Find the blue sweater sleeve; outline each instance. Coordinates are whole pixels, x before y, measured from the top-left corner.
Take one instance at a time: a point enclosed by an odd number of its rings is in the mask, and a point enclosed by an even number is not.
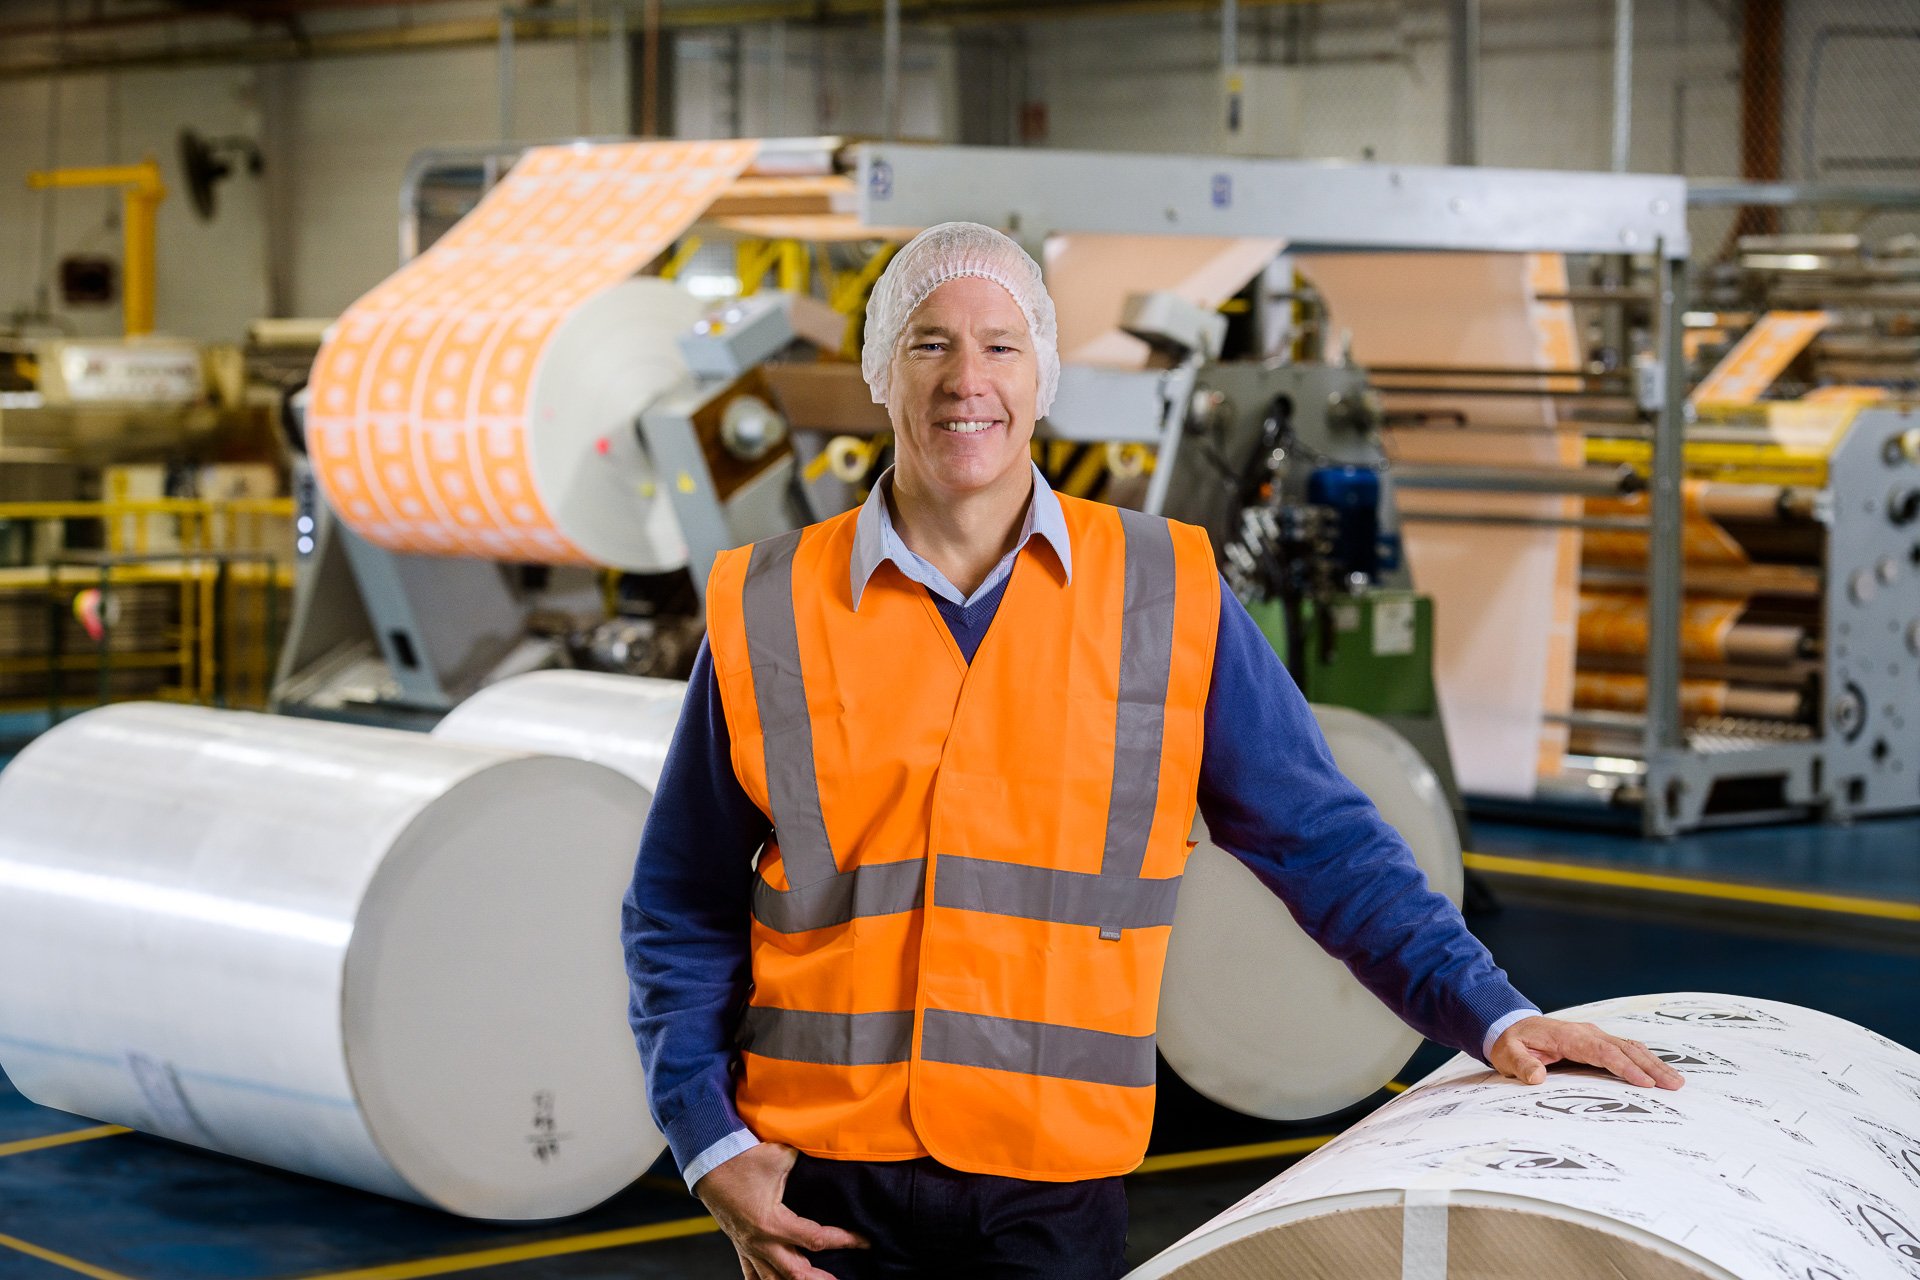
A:
[[[629,1016],[644,1067],[651,1111],[683,1172],[717,1143],[737,1133],[750,1146],[733,1100],[733,1031],[748,994],[750,971],[749,929],[753,858],[772,830],[769,820],[744,792],[731,765],[730,742],[710,653],[703,641],[642,835],[633,878],[622,905],[622,938],[630,984]]]
[[[1283,901],[1302,928],[1382,1001],[1424,1036],[1481,1057],[1488,1030],[1516,1011],[1537,1011],[1515,990],[1448,898],[1430,888],[1407,845],[1360,790],[1339,772],[1308,704],[1277,654],[1223,579],[1219,632],[1207,705],[1199,806],[1214,842],[1240,860]]]

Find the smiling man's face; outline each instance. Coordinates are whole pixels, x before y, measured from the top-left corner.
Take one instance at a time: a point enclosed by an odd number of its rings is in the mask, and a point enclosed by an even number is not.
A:
[[[1038,392],[1038,360],[1025,316],[1010,294],[997,283],[980,277],[959,277],[940,284],[912,314],[894,354],[887,407],[894,429],[897,466],[901,477],[914,492],[958,497],[1007,483],[1027,470]]]

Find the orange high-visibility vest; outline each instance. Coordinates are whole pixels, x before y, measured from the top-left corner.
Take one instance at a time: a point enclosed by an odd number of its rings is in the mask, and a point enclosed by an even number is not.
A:
[[[954,1169],[1057,1182],[1118,1174],[1138,1165],[1149,1137],[1154,1095],[1156,1011],[1177,886],[1188,854],[1220,597],[1216,566],[1203,529],[1063,496],[1074,574],[1031,545],[1020,554],[989,632],[968,664],[927,592],[888,564],[875,571],[855,612],[849,574],[857,511],[720,556],[709,579],[709,640],[740,782],[775,828],[758,864],[751,930],[752,995],[741,1024],[737,1108],[755,1135],[828,1158],[887,1160],[931,1155]]]

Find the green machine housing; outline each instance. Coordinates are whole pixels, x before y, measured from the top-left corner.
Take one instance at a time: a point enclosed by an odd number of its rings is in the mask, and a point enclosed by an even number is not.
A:
[[[1249,607],[1251,615],[1292,672],[1308,701],[1347,707],[1385,720],[1400,717],[1432,718],[1439,714],[1433,679],[1433,610],[1431,598],[1410,591],[1384,589],[1321,600],[1310,597],[1300,600],[1300,636],[1289,636],[1286,606],[1279,600],[1258,601]]]

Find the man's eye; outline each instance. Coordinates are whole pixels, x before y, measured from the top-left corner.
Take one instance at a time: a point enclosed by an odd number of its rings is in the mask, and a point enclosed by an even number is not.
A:
[[[988,350],[995,353],[1011,353],[1015,351],[1015,348],[1004,345],[991,345]]]
[[[916,344],[915,349],[923,351],[942,349],[945,345],[939,342],[929,341]]]

